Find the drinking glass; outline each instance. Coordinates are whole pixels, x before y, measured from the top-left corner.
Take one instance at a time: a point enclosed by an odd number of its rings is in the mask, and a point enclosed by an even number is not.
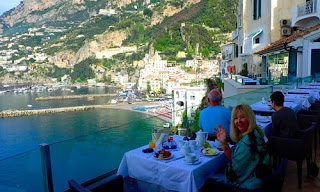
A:
[[[151,149],[155,148],[155,142],[154,141],[150,141],[149,144],[149,148],[153,148]]]

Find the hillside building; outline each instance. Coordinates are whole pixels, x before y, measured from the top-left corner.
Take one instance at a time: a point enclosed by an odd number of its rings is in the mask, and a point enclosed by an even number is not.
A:
[[[237,28],[232,37],[234,45],[234,58],[232,62],[235,67],[235,73],[239,73],[242,69],[243,64],[247,63],[249,74],[259,76],[271,83],[279,83],[287,81],[291,76],[296,77],[306,77],[320,72],[319,65],[316,65],[316,61],[320,59],[319,30],[316,26],[320,23],[320,4],[319,0],[274,0],[270,1],[254,0],[239,0],[237,16]]]

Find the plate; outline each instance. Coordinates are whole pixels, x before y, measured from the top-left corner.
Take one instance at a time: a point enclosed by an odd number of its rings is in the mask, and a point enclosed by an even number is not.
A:
[[[202,162],[201,161],[199,158],[195,161],[196,162],[190,163],[185,161],[185,159],[183,159],[183,161],[185,164],[192,165],[196,165]]]
[[[202,147],[200,150],[200,154],[206,156],[215,156],[220,154],[220,151],[217,149],[213,148],[216,152],[216,154],[205,154],[201,152]]]
[[[160,159],[158,158],[154,155],[153,155],[155,159],[162,160],[167,160],[172,158],[173,156],[173,155],[172,153],[170,157]]]

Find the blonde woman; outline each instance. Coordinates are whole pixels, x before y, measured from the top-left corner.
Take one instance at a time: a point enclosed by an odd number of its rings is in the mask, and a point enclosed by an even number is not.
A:
[[[255,115],[250,106],[246,104],[242,104],[234,107],[232,111],[231,121],[230,136],[233,141],[237,143],[231,150],[227,142],[225,129],[218,125],[218,129],[215,129],[215,133],[221,144],[227,158],[230,160],[226,171],[226,176],[223,180],[225,183],[233,185],[237,187],[248,189],[255,189],[263,187],[261,178],[270,173],[269,163],[270,159],[264,139],[264,132],[257,126],[256,122]]]

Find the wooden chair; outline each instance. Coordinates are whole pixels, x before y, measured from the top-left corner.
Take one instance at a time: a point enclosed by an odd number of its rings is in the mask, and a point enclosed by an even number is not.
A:
[[[309,128],[300,131],[301,138],[300,139],[290,138],[284,138],[275,136],[271,136],[268,142],[268,146],[272,155],[284,158],[286,158],[290,160],[296,161],[297,165],[298,181],[298,185],[299,189],[301,189],[302,177],[302,164],[304,159],[308,160],[307,161],[307,167],[309,167],[310,162],[312,154],[312,149],[313,135],[316,124],[312,122],[312,124]]]

